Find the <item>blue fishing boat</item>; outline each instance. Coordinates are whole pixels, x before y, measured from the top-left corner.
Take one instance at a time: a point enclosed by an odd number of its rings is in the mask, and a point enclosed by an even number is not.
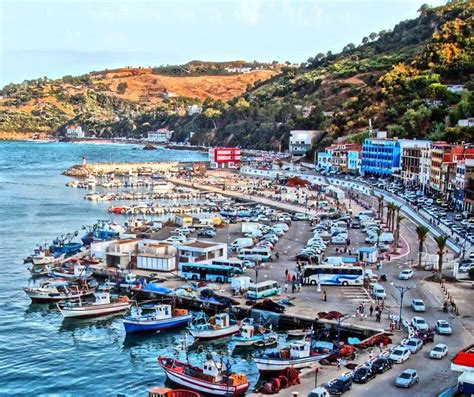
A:
[[[84,246],[88,246],[92,243],[96,241],[107,241],[115,238],[119,238],[121,229],[122,231],[124,230],[120,226],[106,220],[100,220],[92,226],[83,226],[83,229],[86,230],[86,233],[81,239],[84,245]]]
[[[233,335],[231,340],[235,343],[236,346],[247,347],[253,346],[262,347],[266,347],[271,346],[277,344],[278,340],[277,335],[273,332],[271,328],[266,328],[261,325],[255,323],[252,318],[247,318],[249,319],[244,319],[240,325],[239,332],[235,335]]]
[[[69,233],[65,236],[62,236],[55,239],[52,244],[49,248],[49,250],[55,257],[63,255],[63,254],[67,256],[71,256],[79,252],[82,247],[82,243],[72,242],[72,240],[79,235],[77,231],[73,233]]]
[[[183,326],[188,324],[192,317],[186,309],[176,309],[172,310],[172,305],[160,304],[155,306],[153,312],[149,314],[143,314],[139,311],[133,315],[124,318],[124,325],[126,333],[154,332],[163,330],[167,330]]]

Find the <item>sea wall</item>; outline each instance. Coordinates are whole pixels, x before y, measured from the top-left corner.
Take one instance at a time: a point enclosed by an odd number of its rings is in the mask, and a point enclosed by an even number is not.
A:
[[[64,172],[64,175],[75,177],[86,177],[90,175],[108,174],[112,173],[116,175],[123,175],[131,173],[136,173],[164,171],[168,171],[178,167],[180,163],[176,161],[174,162],[150,162],[128,163],[101,163],[81,164],[77,164],[71,167]]]

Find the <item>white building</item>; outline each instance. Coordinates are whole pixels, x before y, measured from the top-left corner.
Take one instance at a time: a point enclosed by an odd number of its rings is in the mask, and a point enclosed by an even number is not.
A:
[[[187,112],[188,116],[191,116],[195,114],[199,114],[202,113],[203,109],[204,108],[200,105],[194,104],[187,107]]]
[[[66,136],[67,138],[76,139],[84,138],[85,136],[85,134],[81,126],[77,125],[73,125],[66,128]]]
[[[227,243],[217,243],[197,240],[197,241],[177,245],[178,253],[177,253],[179,265],[190,263],[197,263],[217,259],[227,259]]]
[[[474,118],[469,118],[467,119],[462,119],[458,120],[457,126],[462,127],[474,127]]]
[[[149,241],[145,240],[138,243],[137,249],[138,251],[136,255],[136,267],[139,269],[154,271],[170,272],[176,270],[176,259],[177,249],[171,244],[161,242]]]
[[[172,137],[173,131],[169,131],[168,129],[164,128],[163,129],[159,129],[156,131],[147,133],[147,140],[148,142],[161,143],[168,143]]]
[[[303,156],[312,149],[314,139],[315,139],[317,132],[316,130],[290,130],[289,149],[291,156]]]
[[[225,70],[229,73],[248,73],[252,71],[252,68],[250,67],[226,67]]]

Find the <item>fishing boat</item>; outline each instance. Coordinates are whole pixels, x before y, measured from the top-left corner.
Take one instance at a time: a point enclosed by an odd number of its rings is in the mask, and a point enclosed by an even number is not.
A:
[[[329,351],[321,351],[312,348],[311,341],[307,340],[297,341],[289,343],[288,347],[281,349],[276,352],[264,352],[256,355],[254,360],[260,372],[278,372],[283,370],[288,367],[296,368],[296,369],[308,366],[308,364],[316,362],[328,357],[333,352]]]
[[[204,312],[199,312],[192,320],[188,329],[190,333],[194,338],[204,340],[211,340],[230,336],[239,332],[239,326],[237,322],[231,321],[228,313],[217,313],[215,316],[208,318]]]
[[[233,335],[231,339],[234,343],[236,347],[251,347],[249,346],[266,347],[274,345],[278,342],[277,336],[273,331],[273,330],[254,323],[253,319],[244,319],[240,326],[239,332],[235,335]]]
[[[111,222],[107,220],[98,220],[98,222],[91,226],[83,226],[83,229],[86,230],[86,233],[81,239],[84,245],[85,246],[89,246],[92,242],[101,241],[107,241],[118,237],[125,231],[121,226]]]
[[[133,315],[124,318],[124,324],[126,334],[144,332],[154,332],[176,328],[188,324],[192,317],[187,310],[179,309],[172,310],[172,306],[167,304],[154,305],[151,313],[147,314],[142,314],[140,309]]]
[[[208,354],[202,368],[172,358],[162,357],[158,357],[158,363],[164,371],[169,380],[178,385],[206,395],[236,397],[245,395],[249,387],[249,383],[245,375],[231,372],[229,366],[221,362],[216,362],[213,358],[211,354]]]
[[[77,231],[73,233],[69,233],[64,236],[59,237],[54,240],[52,244],[49,248],[50,253],[55,257],[59,256],[63,254],[67,256],[71,256],[79,252],[82,246],[82,243],[72,242],[72,240],[79,235]]]
[[[43,303],[56,302],[66,300],[77,299],[92,295],[97,287],[97,283],[93,280],[89,282],[77,283],[73,283],[66,281],[45,281],[38,287],[25,287],[24,290],[33,302]]]
[[[120,296],[111,302],[109,291],[105,290],[103,291],[94,293],[95,302],[89,303],[85,303],[81,300],[76,303],[71,302],[57,303],[57,306],[61,313],[66,318],[86,318],[104,316],[123,312],[129,309],[131,305],[130,299],[126,296]]]
[[[289,338],[303,338],[307,336],[312,334],[313,330],[312,328],[300,328],[302,329],[298,329],[288,330],[286,331],[288,339]]]
[[[62,267],[58,267],[54,268],[50,271],[50,275],[55,278],[72,279],[89,279],[92,275],[92,270],[87,266],[85,266],[78,262],[72,265],[72,266],[68,264],[64,264]]]
[[[35,278],[36,277],[41,277],[46,276],[51,272],[51,268],[47,265],[34,265],[34,264],[27,269],[31,272],[31,277]]]

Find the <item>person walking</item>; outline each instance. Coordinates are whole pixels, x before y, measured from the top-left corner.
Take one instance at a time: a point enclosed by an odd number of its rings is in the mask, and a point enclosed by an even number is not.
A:
[[[369,351],[369,360],[372,361],[374,357],[374,354],[371,348]]]
[[[369,309],[370,316],[374,315],[373,314],[374,309],[372,305],[371,305]]]
[[[294,295],[295,292],[295,287],[296,289],[295,284],[295,283],[293,280],[292,285],[292,292]]]
[[[287,280],[289,271],[288,269],[285,269],[285,277]]]
[[[284,285],[285,293],[289,292],[288,291],[288,284],[286,280]]]
[[[323,294],[323,301],[326,302],[327,300],[327,293],[324,289]]]

